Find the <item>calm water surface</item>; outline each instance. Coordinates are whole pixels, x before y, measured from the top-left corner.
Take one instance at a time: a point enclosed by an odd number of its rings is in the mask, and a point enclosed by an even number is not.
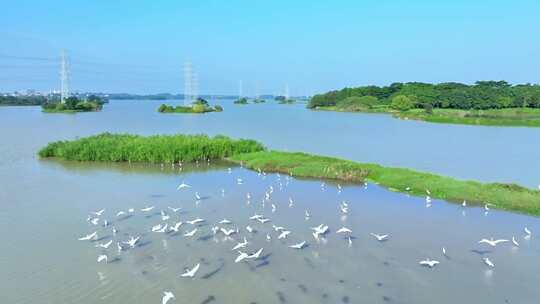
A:
[[[242,107],[226,107],[225,112],[200,116],[158,115],[154,111],[158,103],[112,102],[103,112],[73,115],[44,115],[36,108],[0,108],[0,134],[3,144],[0,149],[0,228],[3,233],[0,261],[0,297],[4,303],[160,303],[163,290],[171,290],[178,298],[173,303],[536,303],[540,295],[540,244],[535,233],[540,231],[540,221],[533,217],[494,211],[485,214],[481,208],[465,208],[437,200],[427,209],[424,199],[391,192],[376,186],[344,185],[341,194],[331,182],[321,189],[321,181],[299,180],[271,174],[265,176],[237,167],[228,172],[228,164],[202,165],[183,169],[156,166],[105,164],[85,164],[37,160],[34,152],[49,141],[110,131],[148,134],[177,132],[221,134],[259,139],[273,148],[304,151],[400,166],[407,166],[459,176],[489,180],[510,180],[534,186],[538,163],[533,161],[536,130],[521,128],[478,128],[407,122],[379,116],[304,111],[300,106],[257,105]],[[160,209],[171,214],[170,224],[199,217],[205,219],[194,238],[150,232],[152,226],[161,223]],[[236,253],[230,249],[245,236],[249,240],[248,253],[264,248],[262,259],[235,264]],[[231,239],[211,233],[211,227],[224,218],[230,219],[240,232]],[[95,226],[85,220],[89,213],[105,208],[103,218],[119,230],[114,236],[110,227]],[[520,248],[505,243],[493,248],[476,243],[483,237],[517,238]],[[115,243],[141,234],[140,246],[117,255]],[[115,241],[107,250],[95,248],[96,242],[83,242],[76,239],[97,230],[102,242]],[[322,223],[329,225],[331,231],[319,242],[312,237],[310,228]],[[202,265],[194,279],[179,278],[185,267],[192,267],[198,263]],[[428,257],[440,260],[441,264],[433,269],[421,268],[417,262]],[[272,225],[283,226],[292,231],[286,240],[278,240]],[[352,245],[335,231],[343,226],[352,228]],[[254,213],[265,214],[272,222],[262,224],[248,220]],[[128,219],[116,218],[115,213],[135,207],[136,212]],[[378,242],[370,236],[370,232],[391,234],[387,242]],[[346,217],[339,211],[339,202],[349,202],[350,212]],[[98,264],[96,260],[101,253],[109,254],[110,264]],[[287,246],[305,240],[309,246],[300,251]],[[183,179],[194,187],[180,191],[175,189]],[[481,261],[488,256],[497,266],[491,270]],[[270,201],[261,204],[270,186],[274,188]],[[155,213],[143,214],[139,209],[155,205]],[[525,225],[533,231],[533,236],[526,240],[523,231]],[[172,213],[167,206],[182,207],[182,213]],[[198,204],[194,198],[196,190],[203,198]],[[255,234],[245,231],[247,224],[256,229]],[[179,229],[184,232],[194,228],[186,224]],[[441,247],[447,248],[448,257],[442,256]],[[248,205],[246,197],[248,191],[253,196]],[[307,221],[304,214],[307,209],[311,215]],[[294,206],[289,208],[289,198],[293,198]],[[237,177],[245,181],[237,185]]]

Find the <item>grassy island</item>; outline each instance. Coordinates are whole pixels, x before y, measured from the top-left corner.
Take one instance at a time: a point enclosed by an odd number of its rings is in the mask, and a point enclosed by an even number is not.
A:
[[[514,184],[486,183],[459,180],[448,177],[401,168],[384,167],[376,164],[354,162],[335,158],[299,153],[268,151],[263,145],[252,140],[234,140],[223,136],[209,137],[202,135],[175,135],[146,137],[134,135],[117,135],[107,133],[71,141],[52,142],[38,152],[41,158],[55,157],[63,160],[86,161],[138,162],[158,163],[212,159],[224,159],[241,164],[250,169],[291,174],[297,177],[331,179],[360,183],[364,181],[374,182],[391,190],[422,196],[429,190],[433,198],[461,203],[464,199],[470,204],[492,203],[494,208],[520,212],[540,217],[540,192]]]
[[[222,112],[223,108],[220,105],[210,106],[206,100],[198,98],[197,101],[193,102],[191,106],[170,106],[162,103],[158,109],[158,112],[163,113],[184,113],[201,114],[209,112]]]
[[[265,101],[267,100],[260,98],[255,98],[253,101],[253,103],[258,104],[267,102]]]
[[[100,98],[96,96],[91,96],[85,100],[81,100],[76,97],[71,97],[67,98],[64,102],[49,102],[42,104],[42,108],[43,112],[48,113],[65,113],[90,112],[96,112],[101,110],[105,101]]]
[[[147,137],[135,135],[102,133],[104,134],[87,137],[71,141],[59,141],[50,143],[38,152],[39,156],[43,158],[54,157],[64,160],[87,161],[130,162],[157,163],[169,163],[183,161],[190,162],[198,160],[223,159],[236,154],[261,151],[265,148],[254,140],[234,140],[224,136],[209,137],[205,135],[174,135],[152,136]]]
[[[420,120],[429,122],[497,126],[515,126],[540,127],[540,85],[511,85],[503,81],[480,81],[472,85],[453,83],[430,84],[422,83],[395,83],[386,87],[370,86],[354,88],[347,88],[313,96],[309,102],[307,107],[311,109],[350,112],[385,113],[391,114],[396,118]]]
[[[242,105],[244,105],[248,104],[248,100],[245,98],[240,98],[236,100],[235,99],[234,104]]]

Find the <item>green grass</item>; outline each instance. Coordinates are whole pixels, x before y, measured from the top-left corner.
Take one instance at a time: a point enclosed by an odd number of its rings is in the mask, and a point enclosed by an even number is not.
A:
[[[540,127],[540,109],[524,108],[510,108],[506,109],[472,110],[434,109],[432,114],[428,114],[423,110],[417,109],[393,114],[399,118],[420,120],[437,123],[465,124],[472,125],[503,126],[513,126]]]
[[[513,211],[540,216],[540,192],[514,184],[488,183],[459,180],[448,177],[401,168],[384,167],[376,164],[361,163],[328,157],[299,153],[268,151],[258,142],[251,140],[236,140],[222,136],[210,137],[203,135],[162,135],[146,137],[135,135],[103,133],[99,135],[68,141],[52,142],[38,152],[41,158],[55,157],[64,160],[81,161],[128,162],[167,163],[182,161],[189,162],[208,159],[219,160],[227,160],[239,163],[249,169],[290,174],[296,177],[323,179],[331,179],[355,183],[367,181],[376,183],[393,191],[404,192],[420,196],[426,195],[426,190],[430,191],[433,198],[460,203],[464,200],[471,204],[481,205],[486,203],[495,204],[494,208]]]
[[[160,135],[147,137],[135,135],[103,133],[99,135],[68,141],[59,141],[50,143],[39,151],[39,156],[43,158],[54,157],[65,160],[87,161],[132,162],[163,163],[168,163],[182,161],[191,161],[211,159],[223,159],[234,154],[259,151],[264,149],[263,145],[251,140],[235,140],[222,136],[210,137],[203,135]]]
[[[400,168],[384,167],[376,164],[360,163],[333,158],[311,155],[303,153],[294,153],[271,151],[262,151],[253,153],[233,155],[230,159],[252,169],[259,169],[270,172],[288,173],[298,177],[315,178],[326,178],[353,182],[370,181],[395,191],[404,192],[420,196],[426,195],[426,190],[430,191],[433,198],[442,199],[447,201],[461,203],[464,199],[471,204],[476,204],[480,205],[486,203],[494,204],[495,208],[520,212],[540,216],[540,191],[536,191],[513,184],[506,184],[494,183],[486,184],[474,181],[465,181],[443,176]]]
[[[403,112],[397,111],[387,106],[379,106],[372,108],[368,108],[352,105],[343,105],[339,106],[317,107],[316,110],[320,110],[344,112],[356,112],[392,114],[395,118],[418,120],[436,123],[461,124],[471,125],[500,126],[540,127],[540,109],[526,108],[513,108],[501,109],[479,110],[438,109],[433,109],[433,114],[428,114],[422,109],[415,109]]]

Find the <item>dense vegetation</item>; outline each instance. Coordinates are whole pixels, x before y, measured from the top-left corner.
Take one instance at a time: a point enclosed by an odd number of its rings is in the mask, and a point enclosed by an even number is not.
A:
[[[249,103],[248,102],[247,98],[243,97],[241,98],[240,98],[234,101],[234,105],[235,104],[245,105]]]
[[[158,108],[158,112],[163,113],[189,113],[200,114],[210,112],[222,112],[223,108],[220,105],[210,106],[207,101],[199,97],[195,102],[193,102],[191,106],[171,106],[163,104]]]
[[[479,205],[487,203],[494,204],[496,208],[521,212],[540,216],[540,191],[536,191],[513,184],[505,184],[495,183],[485,184],[474,181],[464,181],[442,176],[400,168],[385,167],[374,164],[358,163],[334,158],[310,155],[303,153],[278,152],[273,151],[262,151],[253,153],[232,155],[231,159],[242,164],[247,168],[264,170],[270,172],[279,172],[299,177],[316,178],[328,178],[356,182],[365,180],[374,182],[395,191],[405,192],[419,196],[426,195],[426,190],[430,191],[431,197],[460,203],[464,200],[470,203]]]
[[[66,160],[86,161],[137,162],[159,163],[185,161],[189,162],[198,160],[221,159],[235,154],[260,151],[265,148],[254,140],[234,140],[224,136],[209,137],[204,135],[174,135],[152,136],[147,137],[135,135],[105,133],[98,135],[70,141],[61,141],[50,143],[39,151],[39,156],[44,158],[49,157],[55,157]]]
[[[402,83],[394,83],[389,86],[366,86],[339,90],[313,96],[308,104],[308,108],[326,107],[335,106],[343,109],[347,108],[360,110],[376,108],[382,106],[390,107],[396,110],[403,111],[415,108],[424,108],[428,113],[430,109],[436,108],[451,109],[478,110],[525,107],[534,108],[540,108],[540,85],[523,84],[519,85],[512,85],[504,81],[479,81],[472,85],[457,83],[448,83],[432,84],[416,82]]]
[[[426,190],[430,191],[432,197],[455,202],[465,201],[478,205],[486,203],[494,204],[496,208],[517,211],[540,216],[540,192],[512,184],[489,183],[485,184],[474,181],[462,181],[447,177],[400,168],[385,167],[374,164],[360,163],[333,158],[299,153],[268,151],[260,144],[252,140],[235,140],[222,136],[212,138],[202,135],[177,135],[144,137],[135,135],[116,135],[106,133],[99,135],[68,141],[52,142],[38,152],[40,157],[55,157],[67,160],[87,161],[138,162],[159,163],[185,161],[189,162],[210,159],[227,159],[241,164],[251,169],[290,174],[299,177],[332,179],[355,182],[371,181],[393,190],[421,196],[426,194]]]
[[[92,112],[101,110],[105,101],[98,97],[91,94],[85,101],[73,96],[67,98],[63,103],[58,101],[54,102],[48,102],[42,105],[43,112],[54,113],[64,113],[87,112]]]
[[[47,98],[44,96],[0,96],[0,106],[35,106],[44,104],[47,102]]]

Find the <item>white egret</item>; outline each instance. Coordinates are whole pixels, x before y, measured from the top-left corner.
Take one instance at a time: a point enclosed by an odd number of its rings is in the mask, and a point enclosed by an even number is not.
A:
[[[184,182],[183,182],[177,187],[177,191],[178,190],[185,188],[189,188],[192,187]]]
[[[285,231],[282,231],[278,237],[278,239],[283,239],[287,237],[291,232],[292,231],[283,230]]]
[[[352,230],[348,228],[344,227],[343,227],[339,229],[335,232],[338,233],[352,233]]]
[[[196,228],[192,230],[192,231],[184,233],[185,238],[186,237],[190,237],[194,236],[198,229]]]
[[[127,214],[123,211],[119,211],[116,215],[117,217]]]
[[[163,296],[162,299],[162,304],[167,304],[171,299],[175,299],[175,297],[173,293],[171,292],[165,291]]]
[[[190,277],[190,278],[194,277],[198,270],[199,270],[200,265],[199,263],[193,267],[195,268],[190,269],[192,270],[187,269],[182,275],[181,273],[181,277]]]
[[[224,219],[220,221],[219,224],[231,224],[232,222],[231,221],[227,219]]]
[[[229,236],[236,232],[236,230],[232,229],[220,228],[220,231],[227,236]]]
[[[371,235],[377,239],[379,241],[383,241],[388,239],[389,237],[389,235],[387,234],[382,235],[380,234],[370,233],[370,235]]]
[[[128,241],[122,243],[129,245],[132,248],[134,248],[136,244],[140,239],[140,236],[136,237],[135,239],[135,237],[131,237]]]
[[[495,266],[492,262],[488,257],[484,257],[486,258],[483,258],[484,263],[489,266],[489,267],[494,268]]]
[[[97,238],[98,234],[97,235],[97,231],[96,231],[92,233],[82,237],[77,240],[83,241],[90,240],[96,238]]]
[[[514,246],[519,247],[519,244],[513,235],[512,238],[512,242]]]
[[[263,248],[260,248],[258,251],[248,256],[247,258],[254,259],[258,259],[260,256],[263,250]]]
[[[248,242],[246,238],[244,236],[244,241],[242,242],[240,242],[231,249],[232,251],[242,248],[246,247],[248,244]]]
[[[195,219],[190,221],[186,221],[186,223],[193,225],[203,222],[204,222],[204,219],[198,218]]]
[[[428,257],[427,259],[419,262],[420,265],[430,267],[428,268],[432,268],[439,264],[440,262],[436,260],[430,260]]]
[[[104,263],[108,263],[108,259],[107,255],[99,255],[97,259],[97,261],[98,263],[104,261],[106,262]]]
[[[105,209],[101,209],[101,210],[95,212],[91,212],[94,214],[99,217],[100,216],[104,213]]]
[[[241,251],[238,251],[239,254],[235,260],[235,263],[237,263],[249,257],[250,256],[246,253]]]
[[[502,239],[494,240],[493,238],[489,239],[485,239],[485,238],[481,240],[477,243],[484,243],[489,245],[493,247],[494,247],[500,243],[510,242],[508,241],[510,240]]]
[[[288,247],[295,249],[301,249],[305,246],[306,242],[307,241],[305,241],[292,245],[291,245]]]
[[[108,249],[108,247],[112,244],[113,240],[108,241],[110,242],[105,243],[101,243],[96,245],[95,247],[99,247],[101,248]]]
[[[155,207],[154,206],[151,206],[143,208],[140,210],[143,212],[148,212],[152,211]]]

